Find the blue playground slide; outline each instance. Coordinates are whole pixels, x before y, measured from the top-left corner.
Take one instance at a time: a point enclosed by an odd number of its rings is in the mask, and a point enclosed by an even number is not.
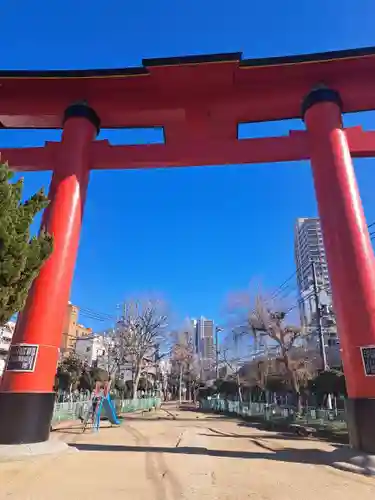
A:
[[[104,414],[112,424],[119,425],[120,425],[120,422],[117,417],[116,413],[115,408],[111,399],[109,398],[104,398],[102,402],[102,409],[104,410]]]

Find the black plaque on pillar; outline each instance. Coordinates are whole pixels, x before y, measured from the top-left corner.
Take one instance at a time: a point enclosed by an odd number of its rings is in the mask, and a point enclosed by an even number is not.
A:
[[[365,375],[368,376],[375,376],[375,346],[365,346],[361,347],[361,353],[364,367]]]
[[[22,343],[18,344],[11,345],[9,352],[6,368],[6,371],[19,372],[33,372],[35,369],[36,360],[39,346],[34,344],[29,344]]]

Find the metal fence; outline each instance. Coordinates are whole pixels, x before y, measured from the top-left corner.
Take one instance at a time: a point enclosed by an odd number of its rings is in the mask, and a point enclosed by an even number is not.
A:
[[[52,422],[54,424],[64,421],[75,420],[82,418],[86,413],[91,403],[91,398],[84,401],[80,401],[57,403],[55,404]],[[159,408],[161,404],[160,398],[154,398],[148,398],[133,400],[115,400],[114,402],[117,413],[127,413],[142,410],[144,411]]]
[[[152,397],[154,398],[145,398],[133,400],[130,399],[126,400],[115,400],[116,411],[119,413],[125,413],[137,411],[141,410],[145,411],[146,410],[150,410],[154,408],[156,409],[160,407],[161,403],[160,398]]]
[[[55,404],[52,422],[54,424],[62,422],[60,421],[77,420],[83,417],[91,404],[91,400],[84,401],[68,402],[57,403]]]
[[[307,407],[303,409],[302,413],[297,414],[295,407],[289,406],[281,406],[272,404],[234,401],[213,398],[201,402],[202,409],[206,411],[213,411],[239,415],[237,416],[259,419],[272,422],[278,422],[307,424],[319,428],[325,428],[337,431],[345,431],[347,428],[345,410],[330,410],[318,408]]]

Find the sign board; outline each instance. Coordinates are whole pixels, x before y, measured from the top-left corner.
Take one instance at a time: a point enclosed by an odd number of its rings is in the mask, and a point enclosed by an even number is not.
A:
[[[11,345],[7,362],[6,371],[19,372],[33,372],[35,369],[36,360],[39,346],[31,344],[14,344],[16,345]]]
[[[373,346],[367,346],[361,347],[361,353],[364,367],[365,375],[368,376],[375,376],[375,345]]]

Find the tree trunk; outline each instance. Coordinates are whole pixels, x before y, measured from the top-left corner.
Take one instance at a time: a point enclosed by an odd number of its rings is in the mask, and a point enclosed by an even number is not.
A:
[[[196,403],[197,397],[197,392],[195,384],[193,384],[192,389],[192,397],[193,403]]]
[[[333,409],[332,402],[332,397],[331,393],[329,393],[327,394],[327,398],[326,402],[327,408],[328,410],[332,410]]]
[[[181,405],[182,399],[182,368],[182,364],[180,365],[179,382],[179,402]]]
[[[138,397],[137,392],[140,379],[141,375],[141,367],[140,365],[136,367],[136,371],[133,386],[133,400],[136,400]]]
[[[241,387],[238,373],[237,376],[237,383],[238,391],[239,401],[242,405],[243,401]]]
[[[296,372],[290,367],[289,360],[289,356],[287,352],[284,352],[283,355],[284,362],[286,369],[289,374],[291,383],[291,386],[295,396],[297,412],[299,415],[302,411],[302,403],[301,398],[300,387],[297,379]]]

